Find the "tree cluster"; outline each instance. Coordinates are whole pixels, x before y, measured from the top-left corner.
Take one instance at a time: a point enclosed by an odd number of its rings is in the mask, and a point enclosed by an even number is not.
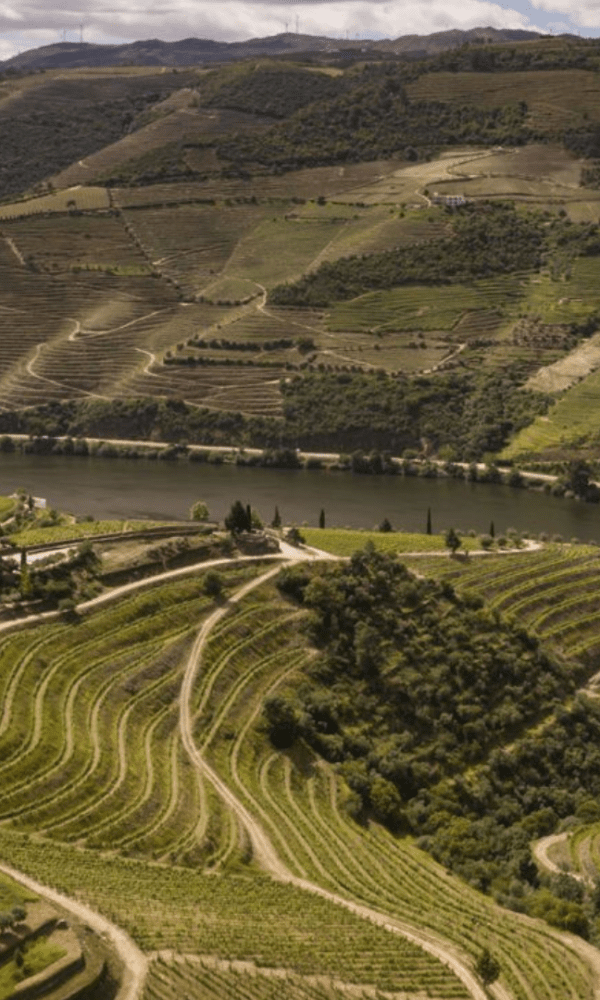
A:
[[[227,68],[208,75],[201,85],[201,98],[207,106],[231,109],[246,113],[277,118],[287,118],[306,105],[336,98],[350,86],[347,76],[330,76],[324,73],[280,65],[276,67],[261,67],[245,64],[241,67]]]
[[[305,566],[285,570],[277,583],[283,595],[309,609],[308,636],[319,651],[293,689],[284,689],[265,702],[265,723],[275,745],[284,748],[300,738],[336,765],[359,800],[358,817],[373,815],[396,830],[411,831],[438,861],[503,903],[585,936],[592,936],[600,909],[600,893],[587,897],[573,878],[540,877],[531,856],[530,841],[554,831],[560,818],[587,823],[600,818],[600,706],[580,695],[571,700],[583,670],[557,661],[543,651],[534,637],[485,610],[478,600],[458,597],[451,586],[413,577],[395,557],[367,549],[352,556],[349,565],[312,571]]]
[[[544,395],[521,389],[519,376],[507,368],[505,372],[482,375],[471,373],[415,377],[378,375],[373,373],[347,374],[310,374],[282,383],[285,429],[286,436],[313,450],[364,451],[390,451],[396,455],[408,448],[420,451],[425,440],[434,451],[449,444],[463,460],[479,459],[487,452],[494,452],[501,448],[511,435],[547,409],[550,400]],[[352,466],[355,471],[375,471],[363,456]]]
[[[276,305],[323,307],[335,301],[351,299],[370,291],[414,284],[439,284],[468,281],[493,275],[540,268],[545,247],[545,234],[538,220],[517,212],[511,203],[482,202],[463,206],[454,216],[452,237],[433,240],[418,245],[374,254],[342,258],[333,262],[325,262],[295,283],[277,286],[270,294],[270,301]]]
[[[413,151],[407,158],[414,159],[414,150],[429,150],[445,145],[468,144],[523,144],[534,135],[525,125],[526,104],[520,103],[484,109],[468,105],[456,105],[439,101],[408,102],[401,73],[394,67],[395,72],[364,79],[341,96],[332,100],[315,103],[301,109],[285,121],[259,134],[248,132],[227,137],[217,145],[218,156],[223,161],[252,169],[258,167],[274,170],[292,170],[341,162],[360,162],[403,155],[407,148]]]
[[[0,116],[2,142],[0,150],[0,198],[25,191],[54,173],[120,139],[143,124],[143,114],[162,96],[158,91],[146,94],[100,101],[94,100],[74,102],[66,110],[64,101],[48,107],[17,114],[11,113],[10,101]]]

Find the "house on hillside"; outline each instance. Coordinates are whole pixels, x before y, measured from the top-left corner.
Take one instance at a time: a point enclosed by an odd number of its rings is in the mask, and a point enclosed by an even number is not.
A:
[[[458,194],[440,195],[439,193],[435,192],[431,200],[433,204],[440,204],[449,207],[456,207],[464,205],[468,202],[466,198],[463,194]]]

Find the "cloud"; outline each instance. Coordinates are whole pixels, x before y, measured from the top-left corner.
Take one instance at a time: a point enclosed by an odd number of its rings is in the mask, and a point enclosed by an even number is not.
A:
[[[466,29],[479,26],[536,29],[530,20],[531,7],[527,5],[526,12],[516,9],[524,0],[515,0],[515,8],[488,0],[377,0],[263,0],[252,3],[241,0],[225,3],[214,0],[68,0],[62,5],[56,0],[23,0],[15,7],[0,0],[0,39],[5,53],[11,45],[15,51],[61,40],[64,29],[70,42],[79,39],[79,26],[83,24],[84,40],[91,42],[119,42],[150,38],[174,40],[192,36],[231,41],[274,35],[287,31],[338,38],[393,38],[408,34],[426,34],[452,28]],[[549,6],[562,0],[532,0],[538,8],[557,9]]]
[[[579,27],[586,29],[600,29],[600,0],[552,0],[532,0],[533,5],[538,9],[547,11],[556,12],[570,19],[570,25],[569,30]]]

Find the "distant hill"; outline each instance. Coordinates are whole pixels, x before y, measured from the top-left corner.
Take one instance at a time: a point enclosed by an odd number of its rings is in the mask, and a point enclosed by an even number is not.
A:
[[[65,42],[29,50],[0,63],[0,71],[88,67],[112,65],[185,66],[236,60],[258,56],[284,56],[297,54],[344,55],[369,54],[373,56],[392,55],[414,58],[430,56],[466,44],[530,41],[544,37],[535,32],[481,27],[466,31],[456,30],[437,32],[427,36],[409,35],[393,40],[345,40],[291,33],[284,33],[269,37],[229,43],[193,38],[172,42],[150,39],[122,45],[105,45]]]

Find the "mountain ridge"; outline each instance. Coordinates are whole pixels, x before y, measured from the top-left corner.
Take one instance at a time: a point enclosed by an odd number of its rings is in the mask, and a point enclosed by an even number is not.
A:
[[[480,27],[468,30],[453,29],[421,36],[415,34],[375,41],[367,39],[339,39],[286,32],[276,35],[236,42],[220,42],[208,39],[188,38],[170,42],[154,39],[140,40],[122,45],[104,45],[82,42],[63,42],[31,49],[0,63],[0,73],[8,70],[27,71],[38,69],[78,68],[111,65],[158,65],[175,67],[234,60],[264,55],[289,56],[294,54],[333,55],[351,54],[392,55],[416,58],[428,56],[469,43],[525,42],[543,38],[543,34],[517,29],[497,29],[490,27]]]

